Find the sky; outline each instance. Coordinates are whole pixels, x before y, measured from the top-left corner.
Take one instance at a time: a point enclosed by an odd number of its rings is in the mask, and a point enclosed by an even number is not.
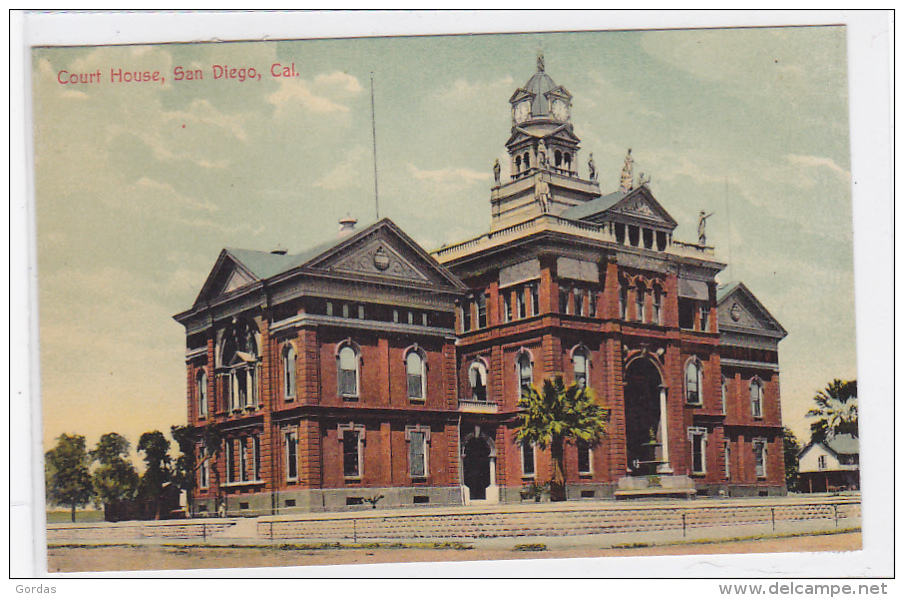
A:
[[[527,34],[57,48],[36,48],[31,55],[41,397],[46,448],[62,433],[85,434],[91,447],[103,433],[116,431],[135,444],[142,432],[186,423],[184,332],[171,316],[190,307],[223,246],[269,251],[280,245],[293,253],[337,237],[338,219],[350,213],[365,224],[375,219],[370,83],[373,78],[380,217],[390,217],[427,250],[481,234],[489,229],[493,161],[508,165],[505,147],[511,124],[509,97],[535,73],[538,48],[543,50],[547,73],[573,95],[572,121],[581,143],[579,171],[586,178],[588,154],[593,153],[602,192],[616,191],[627,148],[660,204],[680,223],[674,238],[695,242],[697,213],[708,212],[707,239],[728,266],[719,281],[743,281],[790,333],[780,344],[782,408],[785,421],[802,440],[809,436],[805,414],[815,393],[834,378],[856,379],[850,156],[845,31],[843,27],[780,28]],[[159,72],[164,81],[110,83],[110,70]],[[215,78],[214,65],[257,71],[260,79]],[[91,74],[101,71],[100,82],[60,84],[61,72]],[[203,71],[203,80],[174,81],[175,67]],[[292,64],[298,76],[272,77],[271,66]]]

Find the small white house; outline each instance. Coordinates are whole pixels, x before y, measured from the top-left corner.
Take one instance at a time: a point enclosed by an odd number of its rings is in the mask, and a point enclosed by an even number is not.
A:
[[[811,442],[799,453],[799,469],[802,489],[807,492],[828,492],[859,489],[859,439],[851,434],[840,434],[819,442]]]

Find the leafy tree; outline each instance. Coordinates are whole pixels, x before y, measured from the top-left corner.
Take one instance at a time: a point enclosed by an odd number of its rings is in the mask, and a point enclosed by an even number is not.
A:
[[[92,480],[95,492],[95,500],[104,506],[106,520],[112,520],[115,516],[116,507],[125,502],[134,499],[137,493],[139,481],[138,475],[134,467],[128,458],[130,442],[117,433],[109,433],[102,436],[90,456],[98,465],[92,476]]]
[[[192,492],[196,486],[197,472],[205,462],[213,458],[220,451],[222,444],[222,438],[217,424],[209,424],[201,428],[186,426],[171,426],[171,435],[179,447],[180,453],[175,462],[173,470],[173,481],[179,488],[187,493],[188,501],[192,501]],[[199,436],[204,448],[203,453],[199,459],[196,453],[196,444]]]
[[[146,432],[140,437],[137,450],[142,453],[146,469],[140,480],[139,489],[142,496],[154,507],[155,517],[160,519],[161,498],[163,494],[163,487],[172,480],[171,458],[169,454],[170,444],[162,432],[156,430],[151,432]]]
[[[799,481],[799,454],[802,448],[798,440],[792,430],[788,427],[784,427],[783,445],[784,453],[785,477],[786,485],[789,491],[797,490]]]
[[[597,445],[605,434],[611,410],[596,403],[594,393],[588,388],[576,383],[566,386],[561,375],[543,380],[542,389],[533,384],[523,390],[520,402],[521,411],[516,418],[518,428],[515,437],[518,444],[533,443],[543,449],[550,448],[553,465],[553,473],[550,485],[551,500],[565,500],[565,478],[564,449],[567,441],[580,442],[592,446]]]
[[[813,399],[816,406],[807,412],[806,417],[816,419],[811,424],[811,442],[819,442],[840,434],[847,434],[858,435],[857,380],[843,381],[835,378],[825,389],[818,392]]]
[[[71,507],[71,521],[75,522],[75,509],[86,505],[92,497],[93,489],[89,467],[90,462],[84,436],[63,434],[58,437],[56,446],[45,454],[45,478],[47,498],[51,503]]]

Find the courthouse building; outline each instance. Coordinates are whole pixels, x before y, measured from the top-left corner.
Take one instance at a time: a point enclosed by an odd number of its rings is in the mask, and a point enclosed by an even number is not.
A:
[[[337,241],[299,254],[224,248],[191,309],[174,317],[187,329],[188,422],[199,429],[200,456],[204,427],[215,423],[224,439],[219,454],[201,464],[192,502],[194,513],[262,514],[419,505],[518,502],[529,485],[551,479],[550,451],[515,443],[515,418],[522,386],[559,374],[594,391],[599,403],[612,410],[607,436],[597,446],[566,445],[566,495],[575,500],[663,496],[779,494],[785,492],[777,344],[787,333],[743,283],[719,287],[714,277],[725,267],[706,244],[703,212],[695,244],[673,239],[677,223],[653,195],[646,180],[635,178],[630,150],[612,191],[602,192],[591,154],[586,178],[579,173],[580,142],[571,124],[571,94],[546,74],[541,57],[537,72],[511,96],[510,177],[504,181],[498,163],[490,199],[491,227],[486,234],[428,253],[386,218],[358,232],[347,220]]]

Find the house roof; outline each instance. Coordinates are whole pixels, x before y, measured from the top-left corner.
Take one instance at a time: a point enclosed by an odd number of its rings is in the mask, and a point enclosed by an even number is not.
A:
[[[814,445],[821,445],[829,452],[833,454],[836,458],[843,455],[855,455],[859,454],[859,441],[858,437],[848,434],[839,434],[821,441],[808,443],[799,453],[800,458],[811,449]]]
[[[840,455],[859,454],[859,438],[850,434],[840,434],[825,440],[823,444],[824,444],[834,452]]]

